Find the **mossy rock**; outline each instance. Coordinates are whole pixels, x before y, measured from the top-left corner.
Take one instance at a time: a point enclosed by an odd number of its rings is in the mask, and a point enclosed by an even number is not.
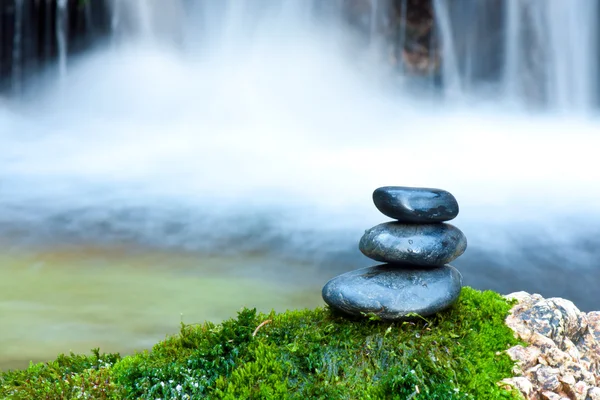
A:
[[[152,350],[121,358],[118,354],[100,354],[96,349],[92,356],[62,356],[50,363],[32,365],[25,371],[11,371],[0,374],[0,399],[64,399],[79,398],[102,399],[199,399],[203,398],[230,399],[516,399],[521,397],[498,386],[497,382],[512,375],[513,361],[502,351],[518,343],[504,321],[511,305],[497,293],[463,288],[460,298],[453,307],[429,319],[420,318],[393,324],[371,320],[353,321],[334,314],[328,309],[305,310],[265,315],[249,309],[242,310],[237,318],[219,324],[183,325],[179,334],[155,345]]]

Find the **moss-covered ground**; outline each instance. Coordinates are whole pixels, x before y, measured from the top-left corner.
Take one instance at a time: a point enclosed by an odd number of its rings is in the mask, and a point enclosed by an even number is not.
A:
[[[52,362],[33,364],[25,370],[8,371],[0,374],[0,399],[204,399],[474,399],[515,399],[520,397],[497,386],[497,382],[511,375],[513,363],[503,351],[517,342],[509,328],[503,324],[510,306],[499,294],[464,288],[458,301],[452,308],[431,318],[420,318],[392,324],[373,320],[352,321],[336,315],[326,308],[264,315],[250,309],[240,311],[237,318],[218,324],[182,325],[180,333],[159,343],[150,351],[122,357],[117,354],[101,354],[97,349],[89,356],[76,355],[60,356]]]

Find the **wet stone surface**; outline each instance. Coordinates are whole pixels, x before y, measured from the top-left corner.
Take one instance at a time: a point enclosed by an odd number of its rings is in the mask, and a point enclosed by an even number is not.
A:
[[[466,236],[457,228],[452,225],[444,223],[419,225],[394,222],[388,222],[376,226],[366,231],[359,242],[359,248],[365,256],[378,261],[390,263],[404,263],[422,266],[439,266],[449,263],[464,253],[467,246]]]
[[[446,191],[440,189],[424,188],[415,188],[395,186],[388,186],[376,189],[373,194],[373,200],[375,205],[383,214],[400,222],[411,223],[431,223],[442,222],[451,220],[457,216],[459,211],[458,203],[452,194]]]
[[[384,264],[352,271],[336,277],[329,281],[322,290],[323,299],[331,308],[346,314],[356,316],[375,315],[384,320],[397,320],[406,319],[408,314],[414,313],[424,316],[433,315],[451,306],[459,297],[462,286],[462,277],[458,270],[449,265],[435,268],[401,268],[397,265]]]

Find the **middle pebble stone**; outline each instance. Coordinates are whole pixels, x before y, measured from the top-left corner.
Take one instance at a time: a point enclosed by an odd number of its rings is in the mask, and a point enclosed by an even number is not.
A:
[[[359,247],[364,255],[375,260],[390,263],[406,263],[421,266],[439,266],[449,263],[464,253],[467,246],[467,241],[465,236],[459,229],[448,223],[426,224],[407,224],[396,222],[387,222],[376,226],[366,231],[360,240]]]

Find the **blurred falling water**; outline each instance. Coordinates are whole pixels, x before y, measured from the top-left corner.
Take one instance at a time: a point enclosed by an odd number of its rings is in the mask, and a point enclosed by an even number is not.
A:
[[[461,77],[459,72],[454,40],[452,33],[452,23],[449,12],[449,3],[444,0],[433,0],[435,11],[435,18],[439,28],[439,32],[442,42],[442,54],[443,56],[442,71],[444,86],[444,90],[446,94],[453,98],[460,94],[461,84]]]
[[[400,32],[398,36],[398,46],[400,49],[404,49],[406,42],[406,33],[407,31],[406,24],[408,5],[408,0],[401,0],[400,7],[399,11],[401,11],[399,15],[401,23],[400,28]],[[403,64],[401,62],[400,67],[400,73],[404,72]]]
[[[24,0],[15,0],[14,27],[12,65],[12,88],[14,93],[18,94],[21,92],[22,68],[22,45],[23,23],[23,14]]]
[[[68,18],[67,0],[58,0],[57,6],[56,23],[56,36],[58,45],[59,71],[61,79],[65,79],[67,72],[67,54]]]
[[[588,112],[598,107],[598,59],[600,51],[597,21],[600,16],[600,4],[597,0],[541,1],[513,0],[476,2],[468,0],[446,1],[434,0],[440,33],[442,37],[444,66],[442,71],[446,89],[453,91],[458,87],[463,95],[470,96],[481,94],[482,90],[492,82],[496,92],[500,91],[506,100],[523,104],[535,103],[563,111]]]

